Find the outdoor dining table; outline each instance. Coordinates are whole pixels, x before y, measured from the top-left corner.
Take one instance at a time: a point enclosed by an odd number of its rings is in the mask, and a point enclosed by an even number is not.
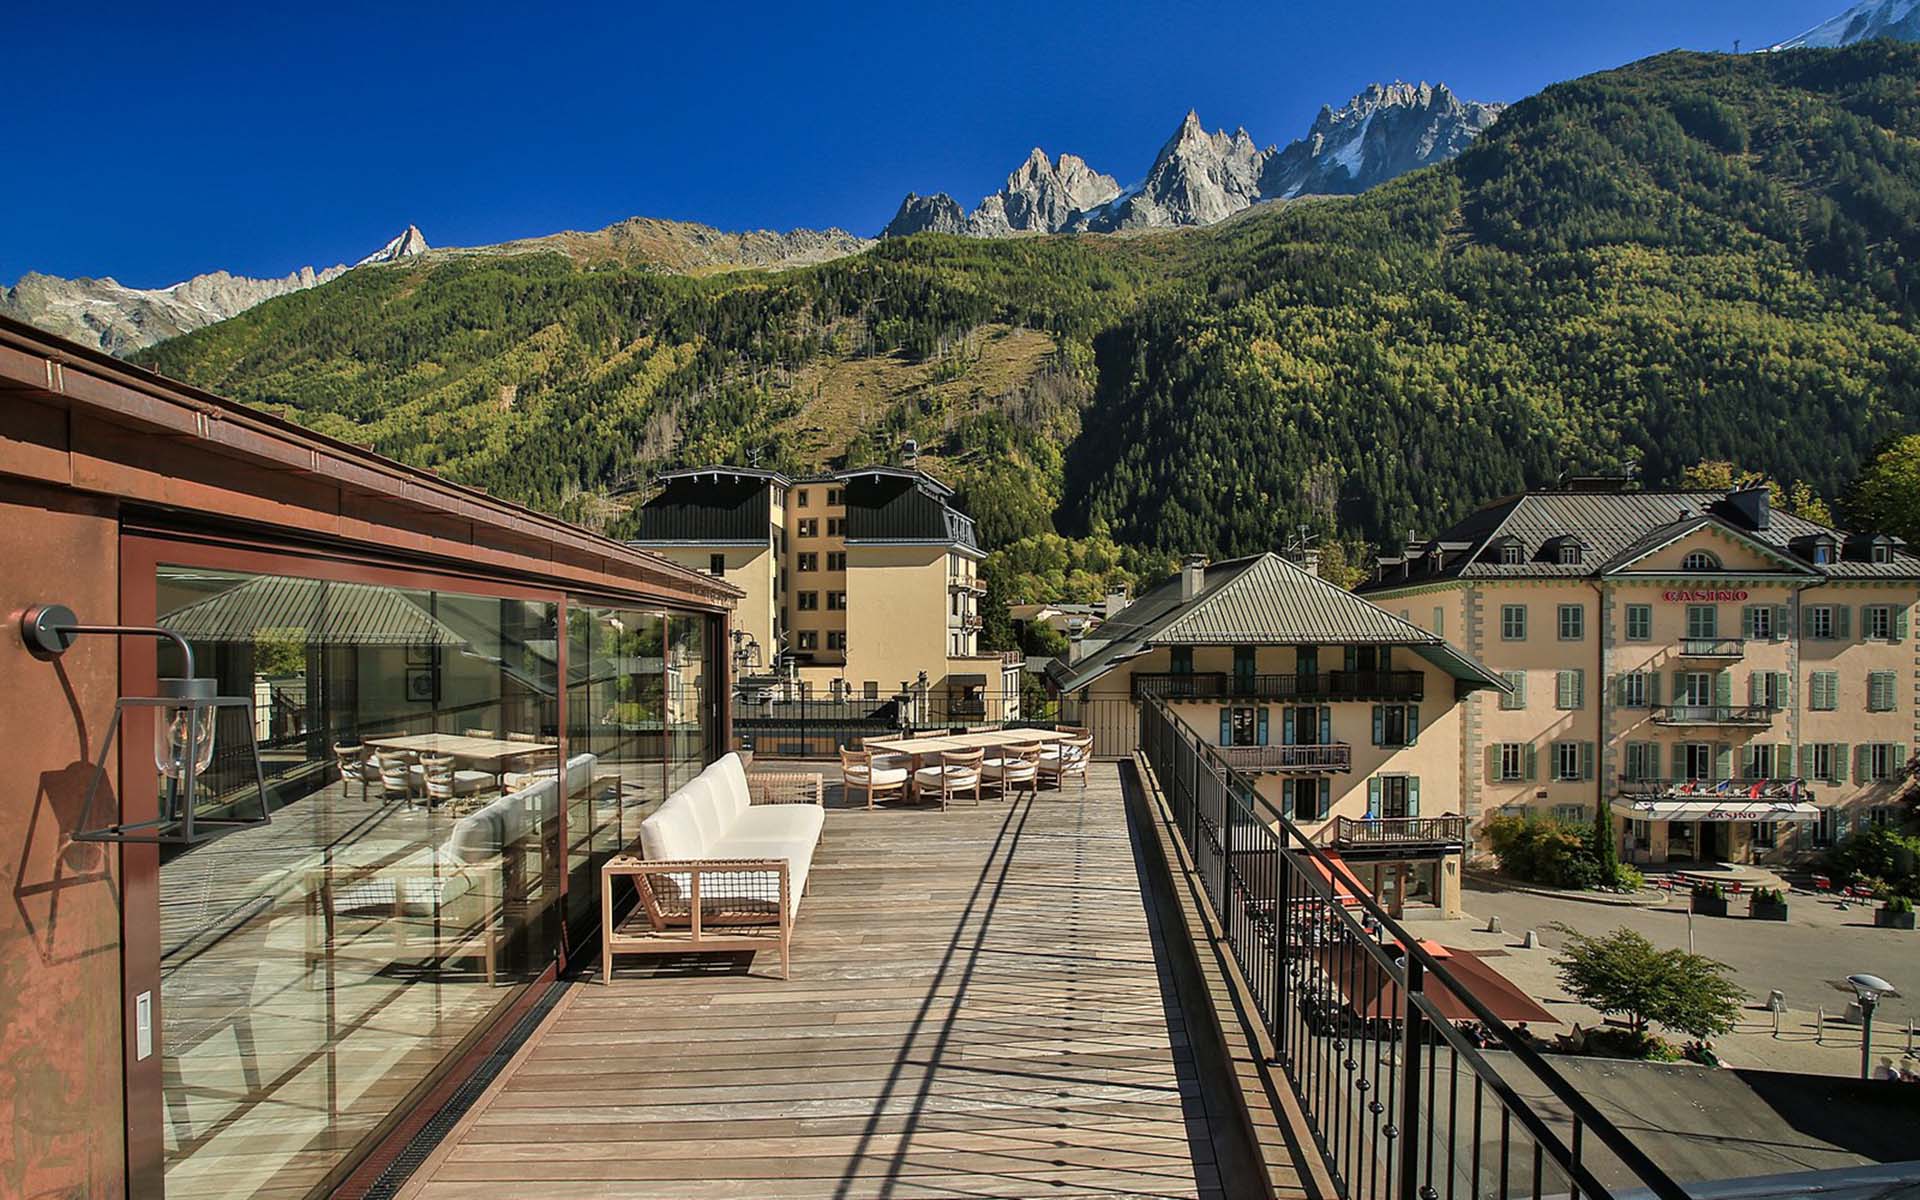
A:
[[[918,797],[918,773],[926,758],[944,753],[986,750],[1018,744],[1041,744],[1068,740],[1076,735],[1041,729],[1018,729],[1014,730],[990,730],[957,734],[900,738],[881,740],[869,738],[862,743],[862,748],[875,753],[906,755],[911,761],[908,780],[908,795]]]
[[[504,782],[505,764],[512,759],[545,753],[558,753],[557,743],[530,742],[461,735],[429,733],[362,738],[363,744],[383,749],[450,756],[458,762],[469,763]]]

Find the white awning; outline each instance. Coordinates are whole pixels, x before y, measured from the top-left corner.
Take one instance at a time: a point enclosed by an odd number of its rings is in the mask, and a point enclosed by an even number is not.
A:
[[[1820,808],[1810,803],[1781,803],[1740,798],[1716,800],[1651,800],[1634,802],[1631,808],[1632,815],[1639,819],[1717,822],[1813,822],[1819,819]]]

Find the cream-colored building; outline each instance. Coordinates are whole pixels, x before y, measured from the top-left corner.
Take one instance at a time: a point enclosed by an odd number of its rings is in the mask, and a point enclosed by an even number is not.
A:
[[[1191,557],[1176,576],[1149,591],[1076,644],[1076,658],[1050,666],[1050,680],[1062,696],[1064,720],[1083,719],[1096,730],[1096,753],[1127,750],[1134,703],[1157,695],[1198,734],[1254,779],[1265,803],[1334,853],[1356,879],[1397,915],[1457,915],[1466,824],[1461,802],[1462,697],[1503,687],[1498,677],[1437,636],[1272,553],[1209,565]]]
[[[744,683],[809,699],[842,700],[852,709],[907,693],[914,699],[916,723],[1018,718],[1021,666],[1019,655],[980,650],[981,553],[971,519],[958,509],[952,490],[922,471],[879,466],[798,478],[751,468],[701,467],[666,473],[643,508],[638,546],[724,578],[745,592],[734,621],[736,673]]]
[[[1616,481],[1588,481],[1499,500],[1433,539],[1386,558],[1360,594],[1434,632],[1450,636],[1509,682],[1510,692],[1467,701],[1461,743],[1464,811],[1477,823],[1490,813],[1528,813],[1587,822],[1607,797],[1627,861],[1662,863],[1675,860],[1786,861],[1830,844],[1860,822],[1893,820],[1904,766],[1920,728],[1920,664],[1910,622],[1920,591],[1920,559],[1892,538],[1842,532],[1773,510],[1765,487],[1729,492],[1641,492]]]

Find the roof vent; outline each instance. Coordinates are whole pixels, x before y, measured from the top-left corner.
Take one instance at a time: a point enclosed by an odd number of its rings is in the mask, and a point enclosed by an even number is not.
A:
[[[1770,490],[1764,483],[1731,492],[1726,498],[1727,505],[1752,529],[1765,532],[1770,528],[1771,510]]]

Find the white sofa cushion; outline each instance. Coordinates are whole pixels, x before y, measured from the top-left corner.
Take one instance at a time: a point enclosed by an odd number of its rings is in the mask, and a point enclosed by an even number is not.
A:
[[[654,861],[674,861],[698,859],[704,856],[705,851],[699,828],[686,798],[677,793],[641,823],[640,837],[644,858]]]
[[[727,754],[672,794],[640,827],[642,855],[650,861],[750,859],[782,859],[788,863],[790,908],[796,912],[824,824],[824,810],[817,804],[751,805],[744,768],[737,755]],[[772,911],[778,904],[777,874],[714,876],[702,886],[714,890],[703,896],[703,910],[716,911],[716,893],[725,897],[724,906],[734,911]],[[663,901],[680,900],[690,891],[691,879],[685,872],[650,877]]]
[[[904,784],[908,776],[908,771],[904,768],[876,764],[871,770],[863,766],[848,766],[844,771],[845,782],[857,788],[866,788],[870,782],[875,786],[884,787]]]
[[[1027,781],[1036,778],[1039,764],[1015,758],[987,760],[983,765],[984,774],[987,779],[1010,781]]]
[[[722,844],[739,840],[804,839],[811,843],[818,840],[824,824],[824,810],[818,805],[807,803],[756,806],[743,813],[722,838]]]
[[[729,752],[708,766],[701,775],[714,785],[723,810],[731,810],[726,823],[750,807],[751,799],[744,765],[737,753]]]
[[[687,782],[669,802],[684,805],[697,826],[703,851],[708,850],[720,839],[731,822],[731,816],[724,812],[718,786],[703,775]]]
[[[938,788],[942,786],[943,780],[952,787],[970,789],[976,784],[980,772],[975,768],[946,765],[922,767],[915,775],[920,786]]]

